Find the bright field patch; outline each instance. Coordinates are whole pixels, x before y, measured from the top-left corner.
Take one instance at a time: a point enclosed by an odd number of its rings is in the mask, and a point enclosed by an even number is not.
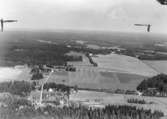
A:
[[[134,74],[119,73],[113,72],[100,72],[97,70],[92,70],[80,69],[79,71],[73,72],[56,72],[52,75],[48,81],[49,82],[54,82],[60,84],[64,84],[74,86],[76,85],[81,88],[98,89],[107,89],[111,90],[120,88],[121,89],[128,89],[135,90],[138,84],[147,77],[142,76]]]
[[[162,73],[167,74],[167,60],[157,61],[151,61],[145,60],[144,63],[156,70],[158,73]]]
[[[6,67],[0,67],[0,82],[8,81],[17,80],[25,80],[29,81],[30,77],[30,73],[29,75],[30,69],[26,67],[24,68],[18,69],[20,68]]]
[[[98,64],[98,68],[102,69],[106,69],[106,70],[110,71],[114,72],[113,71],[121,73],[124,73],[135,74],[143,76],[148,76],[148,77],[156,75],[157,73],[156,71],[145,64],[141,61],[136,58],[135,58],[128,56],[115,54],[111,54],[109,55],[98,55],[98,57],[92,57],[95,63],[96,62]]]

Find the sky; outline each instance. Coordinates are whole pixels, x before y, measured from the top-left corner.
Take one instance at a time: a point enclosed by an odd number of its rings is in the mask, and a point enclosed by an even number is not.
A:
[[[132,24],[138,23],[153,24],[151,29],[153,33],[163,33],[167,34],[167,6],[163,6],[159,4],[156,0],[0,0],[0,18],[7,19],[16,19],[19,21],[16,23],[10,23],[5,25],[5,30],[14,29],[20,29],[29,30],[33,29],[38,30],[57,30],[61,29],[69,30],[67,29],[78,30],[100,30],[112,31],[135,32],[146,32],[146,27],[137,27]]]

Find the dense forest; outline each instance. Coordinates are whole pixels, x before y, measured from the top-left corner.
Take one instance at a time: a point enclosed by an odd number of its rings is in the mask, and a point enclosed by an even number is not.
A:
[[[148,93],[152,93],[152,95],[156,95],[158,91],[160,94],[158,95],[162,95],[162,96],[167,94],[167,75],[163,74],[159,74],[159,75],[152,77],[146,80],[144,80],[138,85],[137,90]]]

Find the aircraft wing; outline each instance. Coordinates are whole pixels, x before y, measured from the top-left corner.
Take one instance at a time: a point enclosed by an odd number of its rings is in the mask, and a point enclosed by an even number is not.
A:
[[[4,20],[3,22],[5,23],[6,22],[17,22],[17,20]]]
[[[1,22],[1,30],[3,33],[3,26],[4,28],[3,22]]]
[[[135,24],[133,25],[140,26],[149,26],[146,24]]]

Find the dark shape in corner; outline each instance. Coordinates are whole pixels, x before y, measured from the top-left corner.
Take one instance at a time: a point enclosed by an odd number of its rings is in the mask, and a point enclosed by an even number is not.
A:
[[[6,20],[0,19],[1,25],[1,32],[3,32],[4,28],[4,23],[6,23],[17,22],[17,20]]]
[[[167,0],[157,0],[160,4],[165,5],[167,5]]]

